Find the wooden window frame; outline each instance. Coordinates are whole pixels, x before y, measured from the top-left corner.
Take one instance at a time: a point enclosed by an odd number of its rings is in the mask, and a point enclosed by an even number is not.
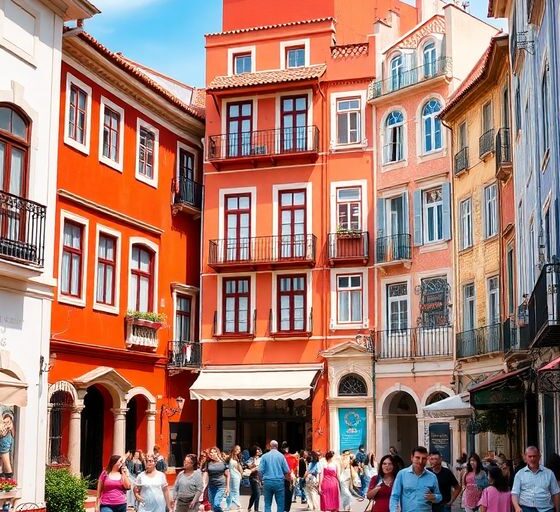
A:
[[[250,276],[225,277],[222,282],[222,336],[249,335],[251,332],[251,280]],[[247,330],[240,330],[239,325],[239,298],[247,297]],[[228,298],[234,298],[234,331],[226,331],[226,315],[227,311],[226,306]],[[235,282],[236,292],[234,293],[227,293],[226,288],[227,282]],[[247,292],[239,292],[239,281],[247,281]]]
[[[252,208],[252,193],[246,193],[226,194],[224,197],[224,249],[226,252],[224,255],[224,260],[229,261],[247,261],[251,259],[251,242],[252,238],[251,234]],[[245,214],[248,215],[249,223],[247,227],[249,234],[246,246],[242,242],[243,239],[240,235],[241,226],[239,221],[240,216]],[[235,215],[237,219],[236,232],[236,238],[228,238],[229,226],[229,215]],[[236,241],[235,250],[235,257],[232,259],[228,257],[230,252],[229,243],[232,239]],[[248,198],[249,204],[248,208],[239,208],[239,200],[242,198]],[[228,200],[233,198],[237,200],[238,207],[234,209],[228,208]],[[243,250],[247,257],[241,258]]]
[[[345,186],[336,188],[336,212],[337,230],[340,228],[352,231],[362,231],[362,186]],[[339,199],[339,191],[344,190],[349,190],[351,189],[357,189],[359,192],[359,199],[355,200],[343,200]],[[352,228],[352,217],[351,213],[352,205],[357,205],[359,210],[358,221],[358,228]],[[347,226],[343,226],[340,216],[340,207],[346,207],[348,224]]]
[[[70,95],[69,101],[68,122],[68,137],[75,141],[79,145],[85,146],[87,141],[88,119],[88,92],[84,90],[77,83],[72,82],[69,89]],[[84,118],[83,133],[83,140],[79,140],[78,135],[78,124],[79,114],[83,114]],[[79,100],[82,93],[84,97],[85,108],[82,110],[79,106]],[[77,98],[77,104],[72,102]]]
[[[139,133],[139,148],[138,169],[138,173],[146,179],[149,180],[154,180],[155,154],[155,148],[156,140],[155,133],[147,128],[142,126]],[[152,144],[152,148],[150,149],[148,144],[151,139]],[[151,174],[148,173],[148,169],[151,165]],[[143,135],[146,142],[142,142]],[[151,156],[151,164],[148,162]],[[142,154],[142,148],[143,150],[143,157]]]
[[[182,293],[177,293],[175,300],[176,307],[175,308],[175,322],[176,340],[174,341],[192,342],[192,322],[194,317],[192,313],[193,301],[193,297],[189,295]],[[178,322],[179,318],[188,318],[188,324],[189,330],[187,339],[182,339],[180,331],[178,327]],[[188,301],[189,306],[187,311],[180,309],[179,305],[180,299],[184,299]]]
[[[279,250],[279,255],[281,259],[294,259],[299,260],[307,257],[307,188],[302,189],[283,189],[278,191],[278,230],[279,234],[278,238]],[[285,245],[284,236],[282,232],[282,215],[283,211],[288,211],[293,212],[302,208],[303,206],[304,228],[304,232],[300,235],[294,235],[294,216],[292,212],[291,217],[291,238],[289,243],[290,251],[290,256],[283,256],[283,252]],[[282,196],[285,194],[294,194],[298,193],[304,193],[304,205],[298,205],[282,206]],[[304,250],[302,256],[294,256],[295,246],[301,243]],[[300,241],[295,238],[295,236],[302,236],[302,240]]]
[[[134,300],[134,304],[128,306],[134,311],[140,311],[139,304],[140,306],[140,279],[143,277],[148,279],[148,291],[147,312],[151,312],[154,311],[154,273],[155,253],[151,248],[141,243],[134,243],[131,248],[130,271],[130,279],[129,286],[131,286],[132,279],[136,279],[136,296]],[[138,268],[133,267],[133,255],[135,249],[148,253],[150,257],[149,268],[148,272],[142,271]],[[140,258],[137,262],[140,263]]]
[[[362,273],[344,273],[336,275],[336,308],[337,312],[336,314],[337,324],[343,325],[354,324],[362,324],[364,315],[363,307],[364,303],[364,284],[363,280],[364,278]],[[361,296],[360,303],[360,316],[359,320],[352,320],[352,303],[350,299],[348,302],[349,306],[348,315],[349,320],[341,320],[339,304],[339,293],[347,293],[351,298],[351,292],[359,291]],[[349,286],[344,288],[340,288],[339,281],[341,277],[346,277],[350,280],[356,276],[360,279],[360,287],[354,287],[350,285],[351,281],[349,281]]]
[[[308,132],[309,122],[309,96],[306,94],[297,94],[293,95],[283,96],[280,99],[280,151],[283,153],[289,153],[307,151],[309,148]],[[298,146],[298,131],[299,127],[305,129],[305,146],[302,148]],[[300,126],[296,125],[298,114],[305,114],[305,126]],[[293,100],[294,110],[286,110],[284,103],[287,100]],[[296,108],[298,98],[299,99],[305,99],[305,108],[301,109]],[[293,122],[292,127],[285,127],[285,120],[288,116],[292,118]],[[291,137],[286,137],[286,129],[292,129]],[[291,139],[291,146],[286,149],[286,141]]]
[[[117,260],[118,250],[118,239],[116,236],[103,232],[99,232],[98,241],[96,269],[96,274],[100,266],[103,266],[103,298],[100,300],[97,294],[99,285],[99,278],[98,276],[97,286],[95,292],[95,303],[101,305],[109,307],[115,307],[116,303]],[[114,260],[103,258],[99,255],[99,248],[102,238],[113,241],[113,250]],[[108,303],[106,299],[107,294],[106,283],[106,276],[107,268],[112,268],[113,272],[111,286],[111,294],[112,300]]]
[[[78,291],[76,295],[71,292],[71,286],[73,274],[72,271],[72,265],[70,264],[66,282],[67,282],[68,292],[63,291],[64,287],[62,283],[63,278],[62,271],[61,273],[60,294],[66,297],[69,297],[73,299],[81,299],[83,288],[84,254],[83,246],[84,244],[84,225],[71,219],[65,218],[63,222],[62,237],[62,247],[61,258],[63,259],[65,254],[69,254],[71,262],[73,254],[79,256],[78,285]],[[79,228],[80,232],[80,246],[78,249],[64,244],[64,229],[67,223]]]
[[[12,130],[8,131],[0,129],[0,142],[4,144],[5,148],[4,159],[4,167],[0,169],[0,176],[2,176],[0,191],[8,192],[10,188],[11,170],[11,156],[14,148],[23,152],[24,156],[22,173],[21,186],[19,194],[14,194],[22,198],[27,198],[29,173],[29,153],[31,134],[31,123],[25,113],[23,112],[13,104],[0,102],[0,108],[6,108],[17,115],[22,118],[26,126],[26,135],[24,139],[14,134]]]
[[[307,274],[283,274],[277,276],[277,327],[276,331],[281,334],[302,333],[308,332],[307,303]],[[303,310],[304,314],[303,321],[303,329],[295,329],[295,316],[294,297],[301,296],[303,297]],[[281,306],[281,300],[283,296],[289,296],[289,324],[290,324],[288,329],[282,329]],[[294,291],[293,286],[294,279],[301,279],[303,280],[303,290]],[[281,291],[281,281],[284,279],[290,279],[290,291]]]
[[[120,146],[121,114],[111,107],[105,104],[103,115],[103,126],[102,153],[105,158],[119,164],[120,156]],[[112,154],[111,137],[113,133],[116,135],[116,140],[115,155]],[[105,141],[106,134],[108,134],[107,139],[108,145],[107,143],[108,155],[105,151]],[[107,117],[109,117],[109,124],[107,124]],[[112,125],[116,122],[116,128]]]

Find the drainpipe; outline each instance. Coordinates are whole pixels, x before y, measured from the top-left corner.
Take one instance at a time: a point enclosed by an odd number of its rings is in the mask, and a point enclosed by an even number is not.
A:
[[[206,185],[205,186],[206,176],[204,170],[204,162],[206,158],[205,147],[205,139],[203,135],[201,139],[203,167],[202,178],[204,192],[202,196],[200,224],[199,245],[199,264],[201,272],[200,273],[198,311],[198,339],[200,346],[201,369],[203,365],[203,345],[201,341],[202,323],[202,307],[203,291],[204,273],[202,272],[203,268],[204,239],[203,237],[205,216],[204,218],[205,197]],[[197,399],[197,421],[198,425],[197,430],[197,453],[201,453],[201,437],[202,423],[201,412],[202,414],[201,400]]]

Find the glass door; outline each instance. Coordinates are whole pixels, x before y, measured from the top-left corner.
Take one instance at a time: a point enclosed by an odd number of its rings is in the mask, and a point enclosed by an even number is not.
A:
[[[231,158],[236,157],[251,155],[252,119],[252,101],[247,102],[238,102],[228,104],[227,113],[227,157]]]
[[[225,229],[226,231],[225,250],[226,261],[246,261],[250,259],[250,227],[251,199],[249,194],[242,194],[238,195],[230,195],[225,198],[226,209],[225,214]]]
[[[306,190],[295,190],[293,191],[281,191],[280,196],[280,258],[304,258],[306,254]]]
[[[282,97],[281,104],[281,152],[287,152],[306,151],[308,146],[307,135],[307,114],[308,110],[307,99],[307,95],[303,96]]]

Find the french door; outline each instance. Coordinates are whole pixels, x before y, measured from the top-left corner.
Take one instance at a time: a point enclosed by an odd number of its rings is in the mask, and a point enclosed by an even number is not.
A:
[[[246,102],[241,102],[229,103],[227,107],[227,157],[231,158],[234,157],[246,156],[251,154],[252,122],[253,109],[251,100]]]
[[[294,190],[292,191],[282,191],[279,198],[280,206],[280,241],[280,258],[304,258],[306,254],[306,190]]]
[[[307,95],[297,96],[283,97],[281,100],[281,138],[280,143],[282,152],[293,152],[306,151],[308,147],[307,133],[308,99]]]
[[[250,194],[239,194],[225,196],[225,231],[226,235],[225,246],[225,256],[226,261],[246,261],[250,259],[250,235],[251,199]]]

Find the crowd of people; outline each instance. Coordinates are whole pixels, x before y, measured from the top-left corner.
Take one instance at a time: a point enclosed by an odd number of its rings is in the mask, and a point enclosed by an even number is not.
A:
[[[260,512],[261,496],[264,496],[264,512],[270,512],[274,500],[277,512],[289,512],[297,497],[312,512],[349,512],[353,504],[367,500],[360,512],[449,512],[458,499],[464,512],[560,512],[560,457],[556,455],[550,459],[550,469],[540,464],[541,454],[536,447],[526,448],[524,463],[515,468],[503,455],[483,462],[476,452],[462,458],[454,473],[443,461],[440,453],[420,446],[413,449],[408,466],[393,446],[377,464],[374,454],[366,453],[363,446],[354,454],[347,450],[338,455],[333,452],[305,451],[291,453],[288,444],[272,440],[265,454],[258,445],[243,451],[236,445],[227,453],[222,453],[216,446],[204,451],[199,455],[189,454],[184,457],[182,472],[178,473],[171,490],[166,477],[167,465],[157,446],[146,456],[139,450],[125,456],[113,455],[98,479],[96,512],[127,512],[127,508],[142,512],[219,512],[241,510],[240,491],[243,480],[247,481],[250,489],[248,512]]]

